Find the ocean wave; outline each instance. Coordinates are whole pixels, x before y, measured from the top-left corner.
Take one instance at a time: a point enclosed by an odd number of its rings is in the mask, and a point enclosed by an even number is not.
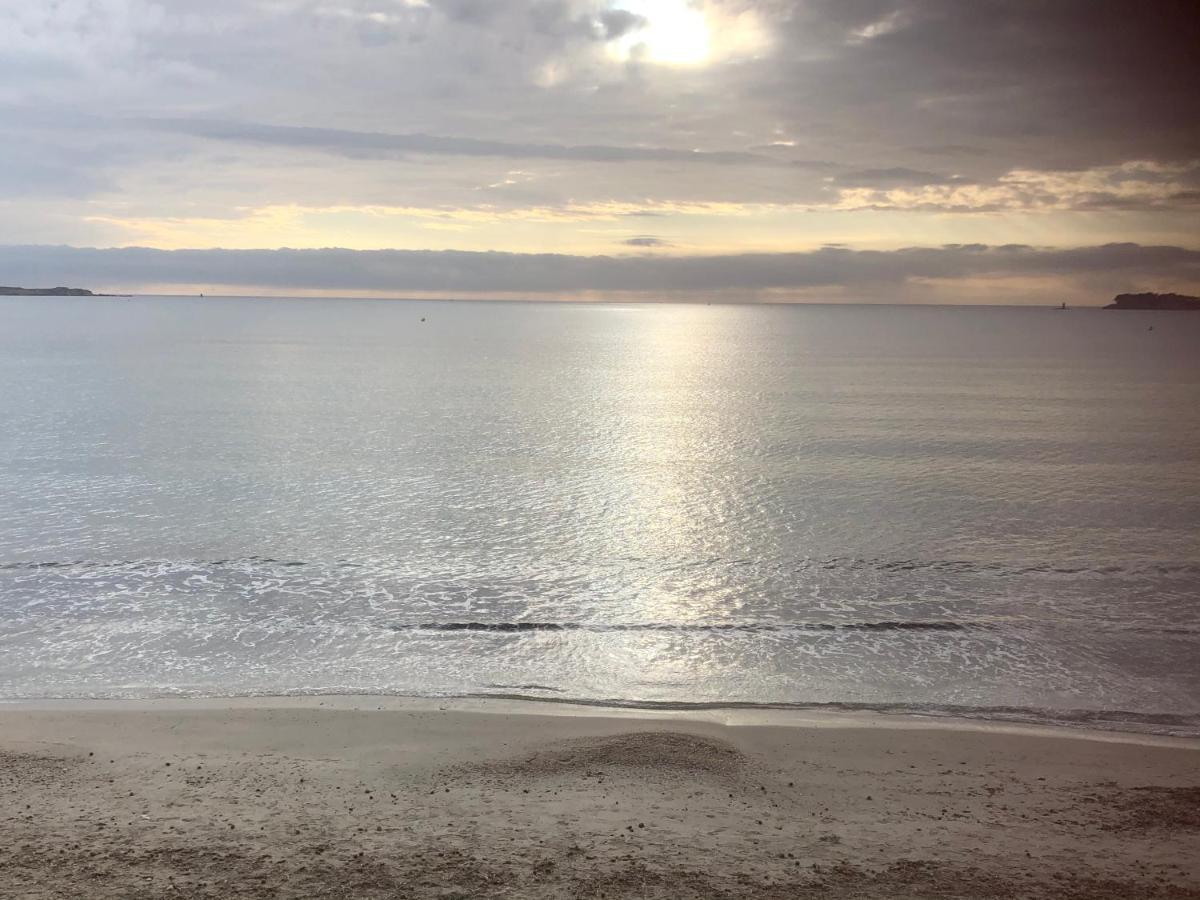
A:
[[[1011,724],[1166,737],[1200,738],[1200,713],[1142,712],[1124,709],[1060,709],[1029,706],[992,706],[943,703],[898,702],[792,701],[747,701],[737,700],[683,701],[614,697],[589,697],[573,695],[565,689],[538,683],[511,684],[485,683],[476,691],[371,690],[356,686],[263,691],[222,691],[210,689],[162,689],[71,692],[40,691],[23,695],[0,695],[0,704],[66,700],[189,699],[258,699],[308,697],[363,697],[446,700],[500,700],[582,707],[591,709],[638,710],[669,712],[759,711],[853,713],[974,722],[1000,725]]]
[[[846,702],[757,702],[719,701],[708,702],[662,701],[613,698],[599,699],[552,697],[514,693],[477,692],[458,696],[473,698],[508,699],[591,707],[677,711],[752,710],[859,712],[893,715],[1047,726],[1183,737],[1200,737],[1200,714],[1172,713],[1149,713],[1115,709],[1056,709],[1010,706],[974,706],[947,704]]]
[[[1140,563],[1118,563],[1099,565],[1069,565],[1046,562],[1032,562],[1023,564],[947,559],[891,559],[835,556],[792,560],[780,567],[787,572],[869,570],[882,573],[934,572],[944,574],[979,575],[1003,578],[1036,575],[1102,577],[1173,576],[1200,576],[1200,563],[1185,561],[1167,561]],[[25,571],[74,569],[156,573],[216,569],[287,569],[310,568],[318,570],[345,569],[388,570],[390,561],[384,559],[356,560],[310,560],[275,558],[267,555],[205,560],[142,559],[138,560],[16,560],[0,563],[0,571]],[[745,565],[745,560],[713,559],[706,561],[714,565]],[[696,562],[688,562],[687,567],[695,566]]]
[[[635,632],[639,631],[686,632],[744,632],[825,631],[961,631],[970,628],[990,628],[987,623],[962,623],[946,621],[880,621],[796,623],[669,623],[655,622],[633,623],[551,622],[519,621],[515,622],[459,622],[394,624],[389,627],[394,631],[466,632],[499,632],[503,633],[576,631],[593,632]]]

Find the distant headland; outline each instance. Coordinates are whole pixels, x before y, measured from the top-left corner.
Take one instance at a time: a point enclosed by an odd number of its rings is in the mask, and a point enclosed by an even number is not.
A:
[[[1144,310],[1189,310],[1200,311],[1200,298],[1172,293],[1139,293],[1137,294],[1121,294],[1114,297],[1114,302],[1103,308],[1107,309]]]
[[[95,294],[91,291],[86,289],[62,287],[44,288],[26,288],[7,286],[0,286],[0,296],[106,296]]]

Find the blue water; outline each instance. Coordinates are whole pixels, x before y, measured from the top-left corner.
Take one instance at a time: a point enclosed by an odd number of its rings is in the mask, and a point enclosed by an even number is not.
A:
[[[330,300],[3,298],[0,310],[0,698],[308,693],[487,694],[646,704],[835,704],[1200,733],[1200,315],[1007,308],[513,304]]]

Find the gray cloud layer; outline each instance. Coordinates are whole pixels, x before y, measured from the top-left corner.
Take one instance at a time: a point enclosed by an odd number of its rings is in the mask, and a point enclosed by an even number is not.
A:
[[[751,254],[701,257],[583,256],[445,251],[259,250],[157,250],[141,248],[89,249],[62,247],[0,247],[0,270],[10,282],[36,286],[69,281],[76,285],[226,285],[284,291],[299,288],[344,291],[503,293],[570,293],[586,291],[694,292],[900,285],[914,279],[964,279],[985,277],[1098,276],[1112,284],[1126,284],[1130,278],[1171,278],[1182,284],[1200,282],[1200,251],[1177,247],[1119,244],[1068,249],[1043,249],[1022,245],[954,245],[886,251],[858,251],[832,246],[805,253]]]
[[[773,179],[778,198],[811,198],[831,174],[835,185],[883,188],[993,182],[1014,169],[1082,169],[1144,159],[1178,163],[1200,159],[1200,16],[1191,0],[796,0],[703,0],[717,27],[752,15],[764,43],[697,69],[658,67],[638,58],[620,63],[605,48],[645,27],[646,19],[609,0],[437,0],[424,4],[377,0],[208,0],[92,0],[88,4],[0,4],[0,99],[8,134],[0,146],[0,197],[26,194],[30,183],[55,184],[57,192],[82,199],[122,188],[136,172],[188,158],[194,166],[156,178],[220,180],[206,149],[212,141],[262,148],[246,165],[259,167],[266,187],[283,151],[311,150],[386,162],[406,154],[584,163],[714,163],[759,166],[765,161],[838,160],[831,168],[803,163]],[[654,176],[666,192],[711,194],[711,181],[660,168]],[[450,169],[434,175],[448,205],[463,201],[461,178]],[[597,193],[600,186],[589,176],[562,188],[560,194]],[[617,177],[602,183],[613,197],[641,190]],[[722,200],[736,200],[739,187],[732,175],[721,184]],[[761,201],[762,185],[747,177],[744,192]],[[330,170],[329,190],[348,176]],[[180,138],[203,138],[199,146],[181,146]]]
[[[816,124],[838,135],[892,145],[961,145],[1004,157],[1014,167],[1065,167],[1110,164],[1134,158],[1193,159],[1200,155],[1200,93],[1193,87],[1200,82],[1200,17],[1192,0],[1054,0],[811,0],[774,5],[785,44],[795,49],[842,46],[815,58],[804,51],[779,59],[773,70],[746,73],[757,89],[766,91],[796,123]]]
[[[714,25],[712,58],[699,67],[660,65],[645,53],[620,50],[651,27],[656,4],[603,0],[91,0],[67,3],[0,3],[0,242],[189,245],[195,236],[253,246],[232,233],[259,210],[400,210],[357,237],[328,226],[329,241],[376,247],[396,224],[396,246],[495,246],[495,231],[473,240],[479,220],[592,207],[650,216],[720,204],[701,224],[676,220],[656,226],[681,247],[810,246],[826,238],[892,246],[900,233],[919,244],[965,235],[1074,244],[1116,239],[1200,247],[1200,17],[1192,0],[693,0]],[[547,291],[632,283],[682,288],[702,282],[700,262],[532,257],[494,258],[492,274],[521,273],[534,260],[547,267]],[[381,289],[436,282],[423,268],[469,284],[482,261],[420,255],[378,257]],[[560,217],[519,246],[593,247],[606,245],[576,220]],[[785,262],[737,256],[714,278],[752,287]],[[127,276],[113,270],[107,283],[144,284],[143,259],[131,254]],[[315,282],[287,277],[287,286],[312,287],[333,282],[307,261]],[[795,271],[816,273],[825,259],[800,256]],[[286,286],[272,281],[223,281],[215,268],[198,281]],[[854,256],[846,279],[866,270],[872,257]],[[1045,212],[1056,217],[1052,224],[1004,217]],[[799,221],[808,209],[827,217],[811,227]],[[968,274],[1000,253],[974,254]],[[635,236],[628,248],[665,249]],[[184,284],[189,278],[158,272],[154,278]],[[985,227],[960,221],[994,214]],[[271,235],[261,246],[277,246],[290,238]],[[1041,257],[1069,267],[1071,256]],[[324,242],[325,232],[293,242]]]
[[[205,138],[299,148],[316,148],[353,157],[415,154],[490,157],[506,159],[543,159],[600,162],[629,162],[664,161],[676,163],[757,164],[779,165],[779,161],[757,154],[740,151],[729,152],[601,145],[567,145],[544,143],[521,143],[419,134],[397,134],[322,128],[282,126],[197,119],[146,119],[128,124],[167,132]]]

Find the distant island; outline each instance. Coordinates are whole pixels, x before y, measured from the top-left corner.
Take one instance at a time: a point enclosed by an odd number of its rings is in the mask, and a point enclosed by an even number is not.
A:
[[[1137,294],[1122,294],[1115,296],[1114,302],[1104,307],[1106,309],[1144,310],[1189,310],[1200,311],[1200,298],[1172,293],[1139,293]]]
[[[46,288],[26,288],[7,286],[0,286],[0,296],[105,296],[95,294],[91,291],[86,289],[62,287]]]

